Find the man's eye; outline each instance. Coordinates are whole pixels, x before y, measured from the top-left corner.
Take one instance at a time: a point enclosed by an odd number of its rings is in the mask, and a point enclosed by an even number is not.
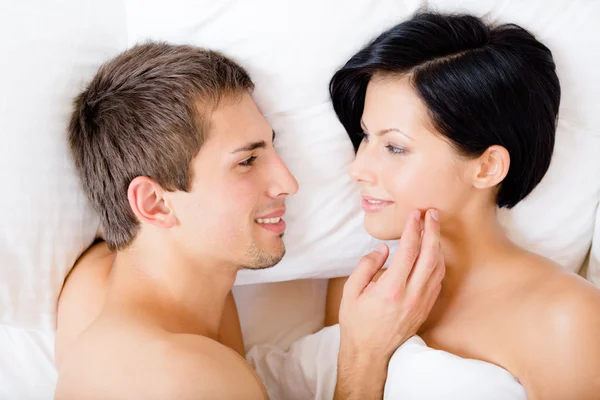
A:
[[[257,156],[252,156],[240,162],[238,165],[243,166],[250,166],[254,164],[254,162],[257,158]]]

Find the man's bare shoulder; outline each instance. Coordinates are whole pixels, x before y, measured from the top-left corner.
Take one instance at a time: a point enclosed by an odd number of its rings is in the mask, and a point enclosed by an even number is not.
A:
[[[90,247],[78,260],[66,279],[59,297],[57,311],[57,329],[55,343],[55,364],[59,369],[64,354],[76,339],[98,317],[103,306],[108,288],[108,281],[115,255],[110,250],[105,242],[101,242]]]
[[[233,398],[256,399],[267,399],[266,392],[256,374],[242,357],[234,351],[209,338],[197,335],[185,335],[151,331],[145,333],[121,331],[107,340],[103,340],[98,335],[103,330],[99,328],[95,334],[93,328],[77,345],[77,358],[66,359],[60,373],[55,399],[129,399],[133,398],[156,399],[229,399]]]
[[[170,355],[171,365],[166,386],[174,389],[183,390],[182,395],[173,398],[190,398],[231,399],[235,398],[252,399],[267,399],[267,394],[265,388],[256,373],[242,356],[232,349],[206,337],[180,334],[174,336],[170,349]],[[168,389],[169,394],[172,389]]]

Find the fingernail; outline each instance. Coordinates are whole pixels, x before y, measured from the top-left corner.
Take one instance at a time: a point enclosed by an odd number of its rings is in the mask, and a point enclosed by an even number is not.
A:
[[[420,210],[418,210],[414,213],[415,219],[418,221],[416,222],[420,222],[421,217],[421,213]]]
[[[385,244],[380,244],[380,246],[379,244],[375,250],[377,252],[383,254],[385,254],[386,246]]]
[[[439,218],[438,211],[434,209],[433,209],[429,211],[431,218],[435,220],[437,223],[439,220]]]

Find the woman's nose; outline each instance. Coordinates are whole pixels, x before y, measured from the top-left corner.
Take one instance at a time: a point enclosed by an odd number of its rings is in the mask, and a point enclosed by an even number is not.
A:
[[[366,148],[359,148],[359,149],[354,160],[350,166],[348,173],[352,180],[358,183],[373,183],[375,176],[373,170],[373,161],[371,156]]]

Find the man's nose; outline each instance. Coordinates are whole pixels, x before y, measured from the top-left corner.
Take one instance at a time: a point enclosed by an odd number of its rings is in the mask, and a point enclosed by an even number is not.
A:
[[[286,197],[297,193],[299,186],[297,181],[281,158],[277,155],[271,172],[274,173],[274,180],[269,192],[270,197],[275,198],[282,197]]]

